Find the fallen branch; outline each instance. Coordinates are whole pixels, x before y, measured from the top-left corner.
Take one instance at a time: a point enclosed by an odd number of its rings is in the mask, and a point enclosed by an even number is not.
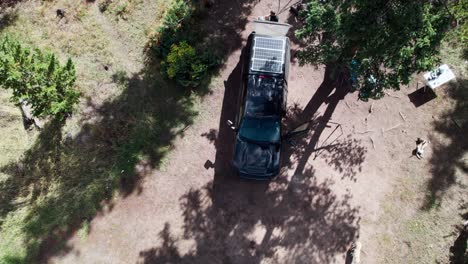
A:
[[[459,130],[462,130],[462,128],[454,118],[451,119],[456,126]]]
[[[370,139],[372,143],[373,147],[374,150],[375,148],[375,146],[373,138],[369,136]]]
[[[398,124],[388,129],[384,130],[384,132],[386,132],[392,130],[401,126],[401,123]]]
[[[25,118],[26,123],[33,124],[39,129],[42,129],[43,127],[42,123],[38,118],[33,116],[31,108],[25,100],[22,100],[20,103],[20,107],[23,114],[24,120]]]
[[[368,130],[361,132],[362,131],[358,131],[355,133],[362,134],[363,134],[371,132],[375,132],[375,130]]]
[[[399,113],[402,119],[406,122],[406,119],[404,115],[399,111]]]
[[[348,264],[357,264],[361,263],[360,259],[362,244],[358,241],[357,240],[347,252],[346,254],[346,258],[345,263]]]

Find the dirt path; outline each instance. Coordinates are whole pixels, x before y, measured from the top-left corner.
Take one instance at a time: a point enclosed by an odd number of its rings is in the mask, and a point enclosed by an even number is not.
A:
[[[53,257],[51,263],[344,263],[345,252],[358,235],[363,244],[365,263],[376,263],[379,251],[375,242],[378,233],[384,231],[378,220],[382,214],[381,201],[391,190],[397,175],[403,174],[402,167],[394,164],[407,162],[414,138],[431,132],[423,129],[431,113],[412,114],[413,105],[400,93],[398,98],[389,96],[374,103],[373,112],[369,115],[370,104],[356,101],[356,93],[340,94],[339,90],[333,91],[333,85],[324,81],[324,70],[298,66],[293,60],[290,76],[288,102],[291,108],[290,118],[294,118],[305,108],[311,115],[299,114],[301,118],[313,119],[316,126],[313,132],[293,149],[287,150],[290,155],[282,175],[270,183],[258,183],[239,181],[227,166],[234,136],[224,125],[226,120],[232,118],[241,50],[237,48],[229,57],[219,77],[213,82],[212,94],[204,98],[200,114],[194,125],[187,130],[184,137],[179,139],[164,168],[153,172],[141,184],[143,191],[120,200],[92,220],[89,236],[85,238],[74,237],[66,244],[72,249],[64,255]],[[261,15],[278,3],[271,0],[256,4],[248,20]],[[103,28],[112,35],[116,34],[108,23],[103,20]],[[252,29],[248,25],[240,34],[244,41]],[[127,52],[124,45],[116,45],[116,53]],[[411,125],[400,118],[399,111],[405,114]],[[285,21],[288,14],[284,11],[279,17]],[[408,129],[409,125],[418,131]],[[397,104],[400,108],[390,107]]]

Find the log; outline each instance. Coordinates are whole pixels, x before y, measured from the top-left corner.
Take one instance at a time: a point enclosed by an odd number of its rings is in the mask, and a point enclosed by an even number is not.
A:
[[[373,138],[369,136],[370,139],[372,143],[373,149],[375,149],[375,144]]]
[[[401,123],[398,124],[388,129],[384,130],[384,132],[386,132],[394,129],[399,127],[400,125],[401,127]]]
[[[360,257],[362,245],[358,240],[356,243],[354,243],[352,247],[348,250],[345,262],[347,264],[359,264],[360,262]]]
[[[359,264],[360,262],[360,254],[362,246],[363,245],[359,242],[356,242],[354,251],[354,255],[353,259],[352,264]]]
[[[405,117],[401,112],[400,110],[399,113],[402,119],[406,122],[406,118]]]
[[[459,130],[462,130],[462,128],[454,118],[451,119],[456,126]]]
[[[375,132],[375,130],[368,130],[364,131],[356,131],[356,133],[361,134],[363,134],[371,132]]]
[[[32,121],[33,117],[31,112],[31,108],[27,105],[27,102],[22,100],[21,102],[20,100],[20,107],[22,111],[24,118],[28,121]]]
[[[26,123],[30,124],[31,123],[35,125],[38,129],[42,129],[43,128],[43,124],[42,123],[38,118],[33,116],[31,108],[26,100],[21,100],[20,103],[20,107],[24,118]]]

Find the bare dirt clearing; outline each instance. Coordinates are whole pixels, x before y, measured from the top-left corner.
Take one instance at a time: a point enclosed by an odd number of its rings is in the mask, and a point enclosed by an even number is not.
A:
[[[62,251],[56,254],[46,247],[42,249],[43,262],[60,263],[344,263],[345,253],[358,236],[363,245],[362,259],[367,263],[433,263],[436,259],[442,263],[448,263],[449,248],[455,239],[454,226],[460,222],[459,212],[466,211],[467,162],[466,122],[453,123],[451,117],[453,112],[462,113],[462,120],[466,120],[466,94],[456,94],[457,89],[446,87],[437,91],[438,97],[418,107],[407,96],[415,91],[415,83],[378,101],[366,102],[357,101],[357,95],[339,87],[340,83],[329,81],[324,68],[302,67],[293,59],[289,81],[288,103],[290,107],[287,125],[292,126],[302,120],[313,120],[314,128],[307,137],[286,149],[283,173],[273,181],[261,183],[241,181],[233,173],[229,165],[232,151],[233,133],[225,124],[237,111],[235,103],[240,80],[239,63],[246,38],[252,30],[248,21],[277,8],[278,2],[272,1],[224,1],[214,5],[204,23],[211,26],[218,39],[223,39],[225,50],[229,55],[223,68],[210,86],[212,92],[203,98],[195,120],[190,120],[195,114],[177,96],[163,88],[166,84],[153,76],[149,77],[139,56],[143,51],[143,45],[131,37],[145,35],[140,27],[133,36],[103,15],[91,4],[92,19],[102,38],[113,44],[101,51],[110,53],[113,62],[95,62],[83,55],[84,63],[96,69],[104,64],[114,65],[125,74],[121,86],[111,84],[107,89],[124,89],[123,96],[97,89],[88,95],[93,101],[84,104],[82,113],[94,134],[81,130],[73,144],[73,157],[88,153],[84,160],[62,170],[63,175],[81,177],[79,166],[98,166],[108,168],[108,164],[94,165],[96,156],[101,163],[114,162],[115,152],[98,151],[101,143],[120,126],[132,131],[134,138],[142,138],[141,146],[152,141],[167,142],[158,138],[167,136],[175,140],[173,144],[157,144],[157,151],[143,151],[148,162],[139,162],[135,168],[142,180],[108,204],[90,221],[86,231],[73,233]],[[147,136],[145,127],[154,127],[159,120],[154,121],[153,111],[163,111],[164,115],[178,115],[178,125],[168,124],[157,130],[160,134]],[[417,137],[429,138],[430,144],[422,161],[411,155]],[[162,167],[156,170],[150,161],[158,160],[171,148],[170,154],[161,161]],[[121,123],[130,119],[145,119],[135,127]],[[83,70],[84,80],[94,80],[92,72]],[[282,21],[289,20],[287,11],[279,15]],[[135,12],[146,14],[143,3]],[[125,116],[118,123],[114,124],[115,116]],[[147,1],[154,11],[156,1]],[[182,125],[183,133],[168,133],[173,130],[180,131]],[[125,28],[133,23],[120,22]],[[109,75],[99,79],[108,82]],[[117,132],[110,137],[121,137]],[[140,98],[146,99],[138,106]],[[371,104],[374,110],[369,114]]]

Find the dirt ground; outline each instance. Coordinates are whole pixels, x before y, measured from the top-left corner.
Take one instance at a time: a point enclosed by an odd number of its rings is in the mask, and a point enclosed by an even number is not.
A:
[[[450,138],[436,130],[437,121],[443,121],[445,113],[454,103],[446,91],[437,91],[438,97],[423,104],[411,96],[416,90],[416,81],[400,91],[391,91],[381,100],[365,102],[357,101],[357,94],[326,78],[328,72],[324,67],[300,66],[293,57],[289,79],[288,105],[290,109],[285,125],[290,128],[302,121],[311,121],[313,125],[311,132],[292,146],[285,146],[282,174],[270,182],[252,182],[238,179],[229,165],[233,146],[234,133],[225,125],[228,119],[233,119],[236,111],[235,103],[240,79],[239,71],[242,49],[252,28],[248,22],[278,6],[278,1],[267,0],[258,2],[233,1],[213,7],[215,15],[207,21],[229,31],[233,25],[216,24],[219,18],[237,8],[251,7],[250,12],[243,12],[239,28],[226,43],[226,49],[230,54],[219,74],[210,85],[211,93],[203,98],[197,119],[175,143],[162,168],[157,170],[147,169],[143,163],[135,169],[142,177],[139,191],[115,200],[112,206],[107,206],[90,222],[89,233],[85,236],[75,235],[65,243],[68,250],[47,259],[51,263],[345,263],[346,252],[354,241],[358,240],[363,243],[362,263],[432,263],[436,257],[441,263],[448,263],[449,244],[455,240],[456,234],[450,234],[461,217],[451,215],[455,207],[466,202],[466,140],[461,136]],[[437,171],[433,164],[438,155],[442,155],[441,163],[450,165],[453,157],[462,163],[454,174],[456,185],[449,181],[432,183],[429,202],[439,201],[439,207],[446,205],[441,195],[448,195],[455,203],[431,223],[443,224],[440,237],[426,237],[421,233],[423,239],[400,237],[406,225],[419,224],[410,222],[421,215],[418,210],[427,202],[427,192],[421,191],[435,176],[445,174],[448,168]],[[424,159],[418,160],[412,153],[418,136],[430,140]],[[135,56],[122,56],[119,60],[133,66],[129,71],[138,72],[140,63]],[[445,254],[422,256],[424,244]],[[455,140],[460,144],[444,154],[444,146]],[[455,135],[462,135],[459,128],[452,124],[447,131]],[[280,14],[280,20],[292,22],[287,10]],[[102,20],[105,32],[112,32],[112,25]],[[293,37],[293,53],[301,45]],[[433,227],[425,222],[426,226],[418,229],[417,233]],[[404,186],[418,186],[422,188],[407,190]],[[126,50],[125,45],[117,45],[116,49]]]

